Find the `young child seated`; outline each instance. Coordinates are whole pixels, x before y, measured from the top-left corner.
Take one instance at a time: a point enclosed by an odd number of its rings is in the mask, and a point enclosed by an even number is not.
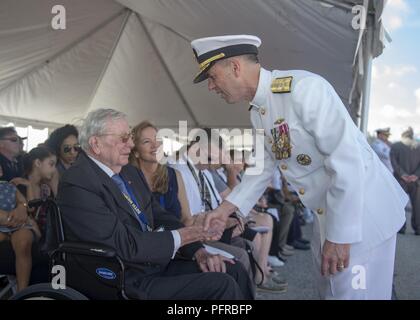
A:
[[[32,266],[32,245],[40,236],[40,232],[35,222],[32,217],[28,216],[26,201],[22,194],[17,190],[16,186],[8,182],[0,181],[0,241],[10,241],[15,253],[15,258],[17,285],[17,290],[19,291],[27,287],[29,282]],[[0,179],[3,174],[0,170]]]

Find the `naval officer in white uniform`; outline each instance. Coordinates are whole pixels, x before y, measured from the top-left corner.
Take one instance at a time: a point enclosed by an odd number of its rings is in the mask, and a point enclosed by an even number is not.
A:
[[[237,35],[205,38],[194,40],[191,44],[201,70],[194,80],[195,84],[208,79],[208,90],[217,92],[227,103],[250,102],[251,121],[254,127],[265,131],[264,171],[259,175],[245,175],[242,181],[216,210],[208,212],[204,227],[212,226],[217,220],[224,222],[231,213],[238,209],[244,216],[251,210],[271,180],[274,171],[278,166],[287,180],[298,193],[303,204],[316,213],[313,249],[319,293],[325,299],[391,299],[396,239],[396,234],[405,222],[404,208],[408,202],[408,197],[371,148],[363,135],[354,124],[341,100],[331,85],[322,77],[306,71],[267,71],[258,63],[258,51],[261,41],[257,36]]]
[[[391,151],[391,144],[388,139],[391,134],[390,129],[391,128],[386,128],[382,129],[378,129],[376,130],[377,134],[377,138],[373,141],[371,145],[373,150],[375,151],[380,159],[383,163],[388,169],[392,173],[394,172],[391,161],[390,153]]]

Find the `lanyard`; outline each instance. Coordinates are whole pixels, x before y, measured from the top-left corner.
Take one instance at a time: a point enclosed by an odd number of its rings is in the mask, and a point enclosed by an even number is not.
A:
[[[205,186],[205,182],[204,179],[206,179],[208,183],[208,181],[206,176],[202,171],[203,179],[203,184],[201,184],[200,180],[197,176],[197,174],[194,169],[191,165],[189,161],[187,159],[187,164],[189,169],[190,169],[192,176],[193,174],[194,179],[197,184],[198,189],[200,194],[201,206],[203,213],[205,210],[206,206],[206,202],[207,202],[204,195],[205,193],[205,189],[204,191]],[[208,203],[209,207],[213,210],[213,207],[211,203]],[[210,185],[214,196],[214,192],[213,188],[210,183],[207,184]],[[217,199],[217,197],[216,196],[216,201],[219,202]]]
[[[137,215],[139,219],[146,227],[147,231],[151,231],[152,230],[149,226],[145,215],[141,210],[137,201],[137,200],[134,195],[130,186],[126,183],[124,179],[122,179],[129,195],[125,194],[123,191],[123,195],[126,199],[132,209]]]
[[[203,212],[204,212],[206,207],[205,203],[204,194],[204,189],[194,169],[188,160],[187,158],[187,165],[192,175],[195,180],[199,190],[201,203],[201,207]],[[211,208],[211,205],[210,206]]]
[[[212,185],[208,179],[208,178],[203,172],[203,175],[205,179],[206,180],[208,185],[210,188],[214,198],[215,198],[216,201],[219,207],[220,203],[220,202],[214,189]],[[213,207],[212,209],[214,209]]]
[[[214,170],[214,171],[223,182],[227,188],[228,186],[227,181],[226,181],[224,176],[222,176],[221,172],[220,174],[218,170]]]

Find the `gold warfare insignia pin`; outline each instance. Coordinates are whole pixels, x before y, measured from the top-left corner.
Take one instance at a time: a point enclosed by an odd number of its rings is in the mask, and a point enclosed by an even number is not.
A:
[[[305,154],[301,154],[297,156],[297,161],[300,165],[305,166],[309,166],[312,162],[312,160],[310,156]]]
[[[291,77],[278,78],[272,81],[271,87],[271,91],[274,93],[290,93],[291,91],[291,86],[293,78],[293,77],[289,76]]]

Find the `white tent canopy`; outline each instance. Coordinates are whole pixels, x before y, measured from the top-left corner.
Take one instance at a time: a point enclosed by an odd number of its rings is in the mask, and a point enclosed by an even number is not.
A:
[[[108,106],[128,113],[131,125],[147,119],[162,127],[176,127],[179,120],[187,120],[190,127],[199,126],[224,127],[250,127],[249,116],[244,105],[226,106],[221,99],[207,90],[206,84],[195,85],[191,82],[198,69],[189,42],[199,37],[227,34],[255,34],[264,41],[260,51],[260,59],[264,67],[271,69],[305,69],[322,75],[332,83],[355,120],[361,106],[362,92],[368,88],[365,70],[369,65],[369,58],[381,54],[383,30],[379,19],[383,9],[383,0],[364,2],[369,5],[368,33],[352,29],[353,14],[351,9],[354,4],[363,4],[363,0],[346,1],[292,0],[66,0],[59,1],[66,9],[66,30],[52,30],[51,21],[55,14],[50,12],[56,1],[50,0],[1,0],[0,5],[0,121],[53,127],[66,123],[74,123],[92,109]]]

